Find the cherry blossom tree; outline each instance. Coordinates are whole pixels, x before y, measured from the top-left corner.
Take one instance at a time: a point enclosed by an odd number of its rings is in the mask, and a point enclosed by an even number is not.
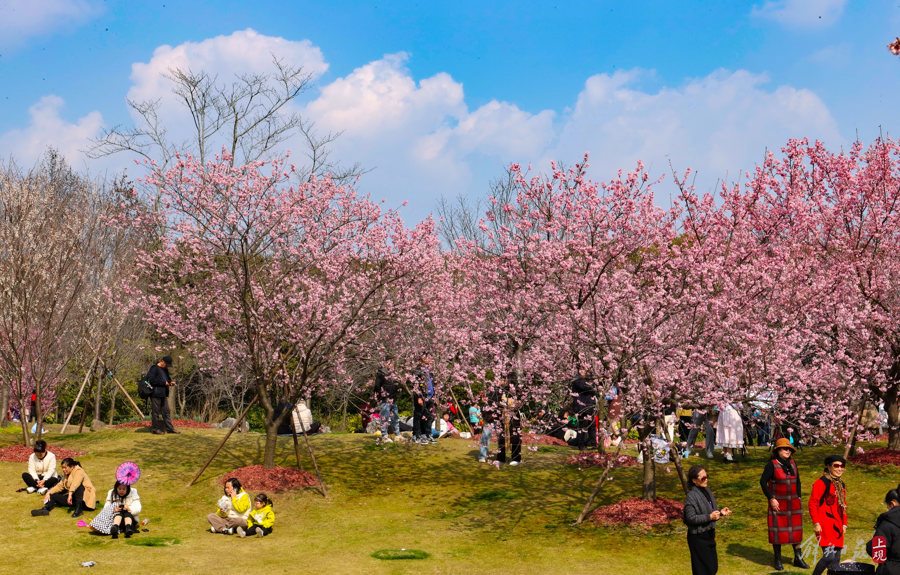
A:
[[[41,422],[45,408],[53,403],[55,387],[63,381],[65,367],[82,349],[99,311],[112,308],[104,292],[108,285],[107,280],[124,260],[117,257],[124,252],[114,246],[124,243],[106,218],[125,215],[129,207],[128,192],[120,186],[102,184],[75,173],[52,149],[34,170],[24,172],[10,162],[0,173],[0,372],[5,383],[9,383],[14,402],[21,407],[29,404],[32,391],[37,394],[36,417]],[[29,442],[28,431],[22,416],[23,441]]]
[[[289,185],[293,168],[286,158],[234,166],[227,154],[203,165],[189,156],[178,160],[166,173],[155,172],[149,182],[160,190],[166,229],[159,249],[145,252],[139,262],[148,289],[131,289],[137,305],[163,336],[190,344],[199,362],[211,370],[224,371],[231,365],[244,365],[252,375],[254,388],[265,411],[266,443],[264,465],[273,467],[278,426],[289,412],[274,415],[278,398],[291,402],[328,387],[347,384],[346,360],[369,332],[394,319],[406,305],[403,290],[423,279],[438,260],[435,226],[428,220],[409,230],[395,211],[382,211],[376,203],[328,179],[311,178],[303,184]]]

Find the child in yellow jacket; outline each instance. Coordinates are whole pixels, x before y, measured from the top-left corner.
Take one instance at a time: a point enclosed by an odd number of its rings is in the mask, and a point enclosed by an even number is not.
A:
[[[255,533],[257,537],[263,537],[271,533],[273,529],[275,518],[272,507],[273,503],[264,493],[260,493],[254,499],[253,505],[254,509],[250,513],[248,520],[248,526],[246,530],[241,527],[237,527],[237,532],[240,537],[245,537]]]

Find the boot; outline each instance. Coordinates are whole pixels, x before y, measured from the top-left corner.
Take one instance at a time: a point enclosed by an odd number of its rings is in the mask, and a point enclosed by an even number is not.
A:
[[[50,511],[55,507],[55,503],[51,500],[46,502],[42,508],[31,511],[32,516],[45,516],[49,515]]]
[[[794,556],[793,565],[800,568],[805,569],[809,569],[810,567],[803,559],[799,548],[794,548]]]
[[[110,531],[110,535],[112,539],[118,539],[119,532],[119,528],[118,525],[113,525]]]
[[[74,518],[81,516],[83,513],[83,503],[79,501],[79,502],[75,504],[71,517]]]
[[[781,571],[784,569],[782,561],[780,545],[775,547],[774,554],[774,562],[773,566],[776,571]]]
[[[129,523],[125,525],[124,532],[124,537],[126,538],[130,538],[135,531],[135,530],[131,523]]]

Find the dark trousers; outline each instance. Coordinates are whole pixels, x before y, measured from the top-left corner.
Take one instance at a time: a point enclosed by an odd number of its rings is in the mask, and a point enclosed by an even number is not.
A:
[[[716,575],[718,568],[718,563],[715,538],[715,530],[697,534],[688,533],[687,538],[688,546],[690,551],[692,575]]]
[[[841,560],[841,556],[842,548],[830,546],[828,547],[822,547],[823,553],[823,557],[818,561],[813,570],[812,575],[820,575],[828,569],[836,569]]]
[[[522,443],[521,436],[521,429],[518,425],[510,424],[510,461],[521,462],[521,447]],[[507,460],[506,445],[506,433],[502,422],[495,423],[495,430],[497,430],[497,439],[499,449],[496,460],[504,464]]]
[[[593,410],[592,409],[588,412],[579,414],[578,418],[577,441],[577,446],[581,449],[588,447],[594,447],[597,443],[596,429]],[[519,443],[521,446],[521,438],[519,438]]]
[[[413,432],[414,438],[423,437],[431,437],[431,427],[433,419],[434,402],[430,400],[426,400],[423,405],[414,404],[413,423]]]
[[[171,420],[168,402],[166,397],[154,397],[150,397],[151,405],[151,427],[160,431],[167,432],[174,432],[175,430]]]
[[[28,473],[23,473],[22,477],[27,487],[38,488],[36,480]],[[56,485],[59,481],[58,475],[48,479],[44,479],[40,474],[39,478],[44,480],[44,487],[48,488],[48,489]]]
[[[50,500],[57,506],[64,507],[69,507],[68,498],[70,492],[65,490],[61,491],[62,492],[55,493],[50,496]],[[94,508],[88,508],[84,506],[84,486],[80,486],[73,492],[71,492],[72,496],[72,502],[71,507],[78,507],[80,503],[83,509],[92,510]]]
[[[693,449],[701,427],[706,420],[706,413],[701,413],[699,409],[694,409],[691,418],[691,426],[688,434],[687,445],[687,449],[689,450]]]

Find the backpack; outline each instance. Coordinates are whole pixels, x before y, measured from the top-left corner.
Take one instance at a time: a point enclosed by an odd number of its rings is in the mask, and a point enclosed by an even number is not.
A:
[[[150,383],[148,379],[149,371],[138,383],[137,388],[139,397],[142,399],[148,399],[152,396],[153,392],[153,387]]]

